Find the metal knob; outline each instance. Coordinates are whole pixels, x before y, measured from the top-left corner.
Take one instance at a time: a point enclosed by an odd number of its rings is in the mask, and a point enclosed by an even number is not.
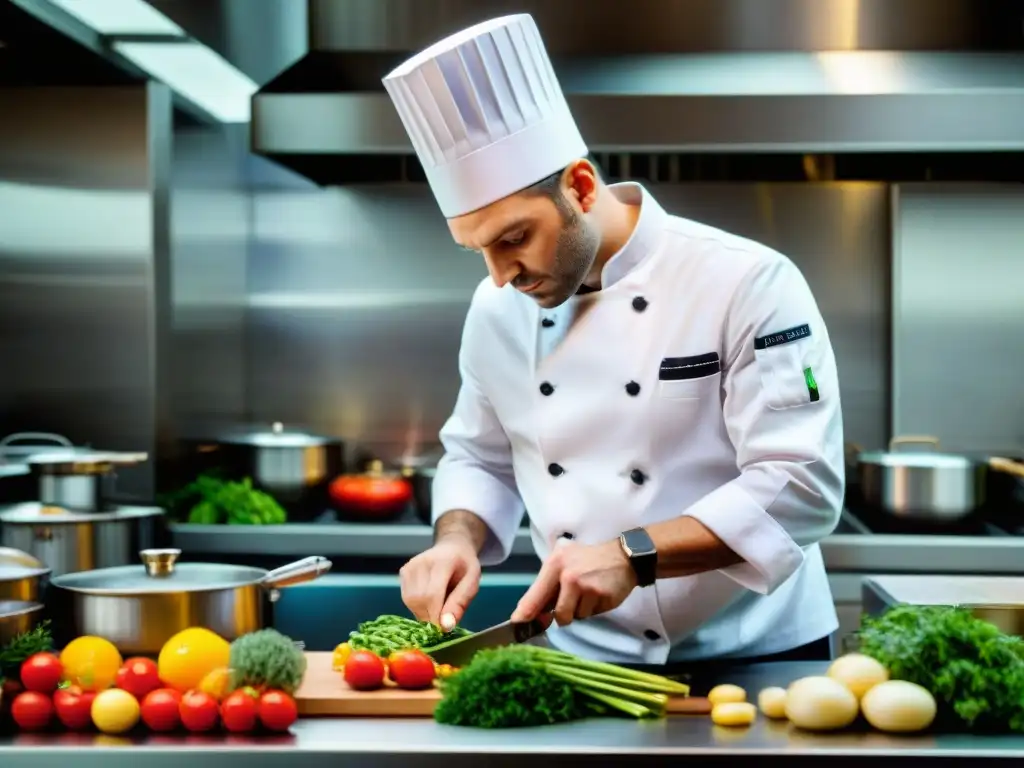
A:
[[[169,549],[149,549],[140,551],[140,556],[150,577],[159,578],[168,576],[172,574],[177,560],[181,553],[180,549],[171,548]]]

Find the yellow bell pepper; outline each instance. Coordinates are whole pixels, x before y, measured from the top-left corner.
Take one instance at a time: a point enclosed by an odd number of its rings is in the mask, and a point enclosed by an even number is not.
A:
[[[342,672],[346,663],[352,652],[351,647],[348,642],[343,642],[334,649],[332,656],[332,670]]]

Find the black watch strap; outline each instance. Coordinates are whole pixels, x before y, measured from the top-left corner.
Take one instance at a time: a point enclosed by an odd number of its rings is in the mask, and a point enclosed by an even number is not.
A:
[[[656,580],[658,558],[656,549],[653,541],[644,528],[635,528],[622,533],[619,538],[620,544],[637,577],[638,586],[645,587],[652,585]]]

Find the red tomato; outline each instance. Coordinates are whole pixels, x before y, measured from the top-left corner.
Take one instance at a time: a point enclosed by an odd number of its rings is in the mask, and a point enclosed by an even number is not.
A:
[[[63,667],[58,657],[51,653],[40,652],[33,655],[24,661],[20,670],[21,682],[26,690],[47,694],[53,693],[60,683],[63,675]]]
[[[436,672],[433,660],[423,652],[419,650],[405,650],[391,655],[388,666],[391,679],[401,688],[409,690],[416,690],[430,687],[434,680]]]
[[[141,703],[141,720],[152,730],[158,732],[166,732],[176,729],[181,722],[181,716],[179,710],[182,698],[178,691],[168,688],[160,688],[146,694]]]
[[[242,689],[232,692],[221,704],[220,711],[221,719],[226,730],[235,733],[245,733],[253,730],[257,722],[258,700],[254,693],[247,690]]]
[[[157,664],[150,659],[139,657],[127,659],[118,672],[115,683],[116,687],[128,692],[141,701],[147,694],[161,687]]]
[[[66,688],[57,690],[53,697],[53,702],[57,717],[62,724],[70,730],[83,730],[91,726],[91,709],[92,703],[96,696],[95,692],[85,692],[79,686],[73,685]]]
[[[260,698],[258,706],[258,714],[260,722],[268,729],[274,731],[285,731],[298,719],[297,705],[293,698],[285,692],[276,690],[271,690],[264,693]]]
[[[213,729],[217,724],[219,716],[219,710],[217,702],[213,697],[203,691],[190,691],[182,696],[179,708],[180,720],[187,730],[194,732],[204,732]]]
[[[31,731],[40,730],[48,726],[53,716],[54,706],[49,696],[38,692],[26,691],[18,695],[12,702],[11,713],[16,724],[22,729]]]
[[[386,670],[383,660],[375,654],[366,650],[358,650],[351,653],[344,666],[344,678],[350,687],[356,690],[374,690],[383,686]]]

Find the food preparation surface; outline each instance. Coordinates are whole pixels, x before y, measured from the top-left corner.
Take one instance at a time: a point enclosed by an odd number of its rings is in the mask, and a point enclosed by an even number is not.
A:
[[[219,768],[322,767],[327,764],[354,767],[396,768],[427,764],[452,768],[479,766],[484,759],[488,768],[521,767],[525,758],[532,768],[549,765],[593,765],[596,757],[602,766],[678,766],[681,756],[688,766],[722,764],[737,757],[757,756],[759,766],[790,766],[795,759],[819,767],[826,758],[830,768],[860,767],[866,757],[875,765],[948,765],[949,760],[1024,760],[1024,736],[925,735],[904,737],[890,736],[860,728],[829,735],[803,733],[786,724],[759,719],[751,728],[731,729],[714,726],[707,717],[672,717],[653,722],[599,719],[543,728],[491,731],[441,726],[426,718],[315,718],[299,720],[289,736],[267,738],[211,736],[149,736],[135,740],[104,736],[52,736],[24,735],[0,737],[0,765],[16,768],[47,768],[73,757],[74,768],[170,768],[215,766]],[[734,682],[746,688],[752,697],[764,686],[784,685],[802,676],[824,673],[824,663],[773,663],[716,673],[716,682]]]
[[[355,691],[348,687],[341,674],[332,670],[332,654],[328,652],[310,652],[306,654],[308,666],[304,682],[294,696],[301,716],[384,717],[432,717],[435,708],[441,697],[440,690],[409,691],[393,688],[364,692]],[[706,715],[710,713],[711,705],[705,697],[671,697],[667,709],[671,714]]]

